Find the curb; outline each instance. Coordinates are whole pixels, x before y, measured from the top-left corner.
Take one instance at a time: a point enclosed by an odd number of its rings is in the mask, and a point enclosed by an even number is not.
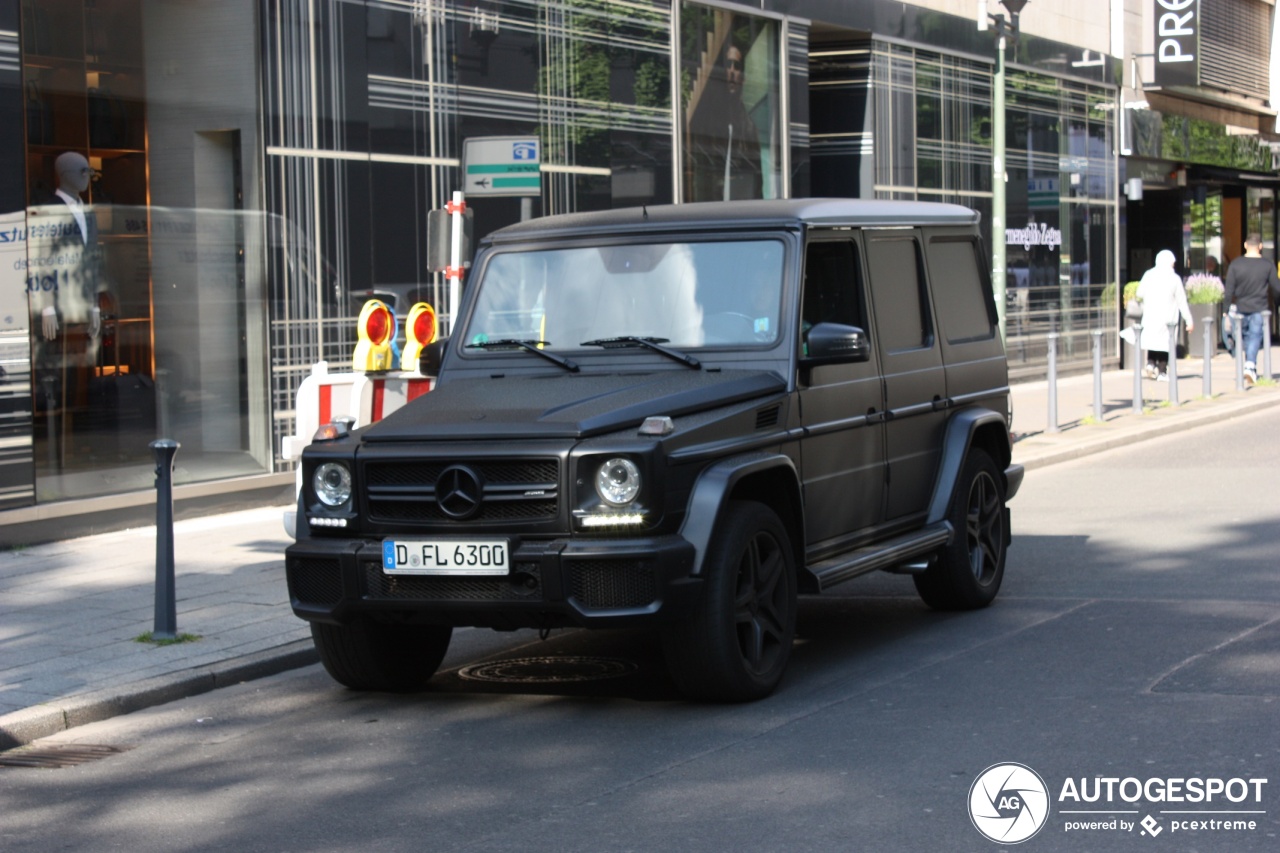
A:
[[[1077,424],[1066,428],[1063,432],[1082,430],[1091,433],[1072,444],[1041,448],[1033,446],[1039,434],[1020,439],[1013,449],[1013,461],[1030,470],[1133,444],[1157,437],[1174,434],[1205,425],[1253,413],[1280,404],[1280,394],[1274,391],[1227,400],[1220,399],[1229,395],[1253,395],[1254,391],[1233,391],[1211,399],[1200,398],[1181,404],[1177,410],[1159,408],[1136,416],[1131,414],[1123,415],[1102,424],[1086,425]],[[1019,447],[1023,440],[1030,443]]]
[[[116,688],[73,696],[59,702],[36,706],[0,716],[0,750],[14,748],[75,727],[209,692],[214,690],[318,663],[319,658],[311,640],[300,640],[270,649],[135,682]]]

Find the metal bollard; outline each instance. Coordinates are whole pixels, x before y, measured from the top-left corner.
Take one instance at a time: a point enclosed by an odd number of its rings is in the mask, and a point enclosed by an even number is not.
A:
[[[1269,380],[1272,378],[1271,355],[1271,319],[1272,313],[1268,308],[1262,312],[1263,322],[1263,378]]]
[[[173,524],[173,499],[172,486],[173,462],[180,444],[172,439],[158,439],[149,443],[156,460],[156,478],[157,500],[156,578],[153,640],[172,640],[177,638]]]
[[[1203,397],[1212,398],[1212,358],[1217,347],[1211,333],[1216,320],[1211,316],[1202,319],[1204,328],[1203,333],[1204,339],[1203,362],[1202,391]]]
[[[1101,345],[1102,329],[1091,330],[1092,341],[1093,373],[1094,378],[1093,389],[1093,409],[1095,421],[1101,422],[1103,417],[1102,370],[1102,358]]]
[[[1236,386],[1237,391],[1244,391],[1244,374],[1243,370],[1244,360],[1244,354],[1242,342],[1241,316],[1233,308],[1229,316],[1232,320],[1232,331],[1234,347]]]
[[[1142,369],[1140,340],[1142,327],[1140,323],[1135,323],[1130,327],[1133,331],[1132,355],[1133,373],[1133,413],[1141,414],[1143,409]]]
[[[1048,423],[1046,432],[1055,433],[1059,431],[1057,407],[1057,342],[1060,334],[1054,331],[1047,334],[1048,348]]]
[[[1178,392],[1177,355],[1177,347],[1179,324],[1179,320],[1175,320],[1167,324],[1168,332],[1168,357],[1167,376],[1169,388],[1169,403],[1176,408],[1179,404]]]

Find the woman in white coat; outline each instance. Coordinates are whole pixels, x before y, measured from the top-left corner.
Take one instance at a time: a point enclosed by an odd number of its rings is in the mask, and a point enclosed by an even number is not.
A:
[[[1162,250],[1157,254],[1154,267],[1144,273],[1135,296],[1142,304],[1142,322],[1141,345],[1148,353],[1148,362],[1144,372],[1147,377],[1167,381],[1167,366],[1171,348],[1167,325],[1182,316],[1188,332],[1193,331],[1194,325],[1188,305],[1182,280],[1174,269],[1176,258],[1170,250]],[[1176,358],[1176,337],[1173,349]]]

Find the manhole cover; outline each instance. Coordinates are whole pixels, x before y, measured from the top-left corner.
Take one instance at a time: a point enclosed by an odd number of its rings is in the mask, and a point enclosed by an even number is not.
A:
[[[468,666],[459,670],[459,676],[464,679],[477,681],[509,683],[565,683],[595,681],[621,677],[637,670],[637,665],[629,661],[620,659],[574,656],[549,656],[511,659]]]
[[[129,747],[120,747],[84,744],[66,744],[47,746],[26,746],[0,753],[0,766],[54,769],[78,765],[97,760],[126,751]]]

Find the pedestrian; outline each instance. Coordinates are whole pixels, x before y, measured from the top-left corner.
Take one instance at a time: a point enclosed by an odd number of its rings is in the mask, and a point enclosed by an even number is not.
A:
[[[1245,254],[1230,265],[1224,287],[1224,304],[1235,307],[1236,316],[1233,321],[1241,323],[1242,344],[1245,350],[1244,377],[1247,386],[1257,382],[1256,360],[1263,338],[1263,312],[1268,306],[1268,290],[1280,297],[1280,282],[1274,262],[1261,256],[1262,243],[1260,233],[1250,233],[1244,242]]]
[[[1147,378],[1168,381],[1167,366],[1170,355],[1176,356],[1176,335],[1171,342],[1167,325],[1180,317],[1185,321],[1187,332],[1194,331],[1194,325],[1188,305],[1182,280],[1174,269],[1176,258],[1170,250],[1162,250],[1157,254],[1154,266],[1142,275],[1135,297],[1142,303],[1142,323],[1141,346],[1148,352],[1148,362],[1144,371]]]

